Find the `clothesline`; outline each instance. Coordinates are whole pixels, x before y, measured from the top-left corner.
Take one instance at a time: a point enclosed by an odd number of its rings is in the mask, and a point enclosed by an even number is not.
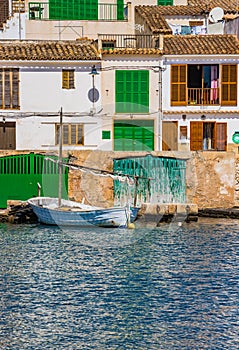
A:
[[[80,165],[63,163],[64,162],[60,163],[59,160],[54,159],[47,157],[44,159],[63,166],[73,170],[79,170],[85,173],[88,173],[95,176],[108,177],[112,178],[114,180],[118,180],[121,182],[127,182],[128,186],[133,186],[137,181],[140,177],[140,179],[145,179],[150,180],[151,178],[144,177],[135,175],[122,174],[118,174],[114,172],[92,168]]]

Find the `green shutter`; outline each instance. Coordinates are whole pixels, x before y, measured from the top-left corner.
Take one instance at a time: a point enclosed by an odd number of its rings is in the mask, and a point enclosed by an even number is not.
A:
[[[116,73],[116,113],[148,113],[149,109],[149,70],[117,70]]]
[[[107,130],[103,130],[102,133],[102,140],[112,139],[111,138],[111,131]]]
[[[117,0],[117,20],[124,20],[124,0]]]
[[[173,6],[173,0],[158,0],[158,5],[165,6],[169,6],[167,5],[172,6]]]
[[[98,20],[98,0],[49,0],[49,19],[54,20]]]
[[[150,151],[154,150],[154,122],[151,120],[145,120],[139,121],[119,121],[115,122],[114,127],[114,151]]]

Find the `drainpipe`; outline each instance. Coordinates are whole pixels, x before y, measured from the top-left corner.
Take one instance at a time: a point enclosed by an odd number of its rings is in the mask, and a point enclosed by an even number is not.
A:
[[[11,18],[13,14],[12,7],[12,0],[9,0],[9,17]]]
[[[158,84],[159,96],[159,102],[158,119],[158,138],[159,136],[158,145],[158,150],[161,151],[162,151],[162,121],[163,117],[162,108],[162,68],[159,64],[159,80]]]

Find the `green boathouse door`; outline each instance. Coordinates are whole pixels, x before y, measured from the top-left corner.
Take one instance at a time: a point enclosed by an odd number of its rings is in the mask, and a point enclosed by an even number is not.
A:
[[[41,196],[58,197],[58,165],[55,161],[56,157],[45,157],[44,155],[31,153],[29,154],[22,154],[4,157],[0,157],[0,208],[7,208],[7,200],[25,200],[38,195],[38,183],[41,187]],[[68,172],[67,168],[63,168],[63,174],[62,197],[67,199],[68,189]]]

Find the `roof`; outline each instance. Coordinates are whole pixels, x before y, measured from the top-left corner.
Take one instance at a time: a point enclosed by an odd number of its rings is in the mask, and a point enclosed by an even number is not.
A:
[[[172,31],[165,18],[166,17],[204,17],[211,9],[215,7],[219,7],[223,8],[225,14],[237,14],[237,0],[210,0],[188,0],[188,5],[170,6],[141,5],[135,7],[135,13],[142,18],[145,23],[149,26],[150,30],[154,33],[171,34]]]
[[[163,37],[163,50],[157,49],[147,49],[125,48],[117,48],[106,50],[102,50],[102,55],[143,55],[210,55],[234,55],[239,54],[239,42],[235,35],[230,34],[226,35],[218,35],[215,34],[211,35],[167,35]]]
[[[22,41],[8,40],[0,41],[0,60],[12,60],[49,61],[62,60],[64,61],[68,60],[72,61],[79,60],[99,60],[100,58],[99,54],[96,47],[93,43],[94,42],[83,38],[83,40],[59,41],[28,41],[24,40]]]
[[[220,55],[239,54],[239,42],[235,35],[215,35],[187,35],[183,36],[179,35],[164,36],[163,55],[168,55]]]
[[[210,10],[215,7],[221,7],[224,11],[226,13],[235,13],[237,12],[238,2],[237,0],[199,0],[188,0],[188,5],[197,6],[201,7],[203,9],[208,8],[206,9]]]

